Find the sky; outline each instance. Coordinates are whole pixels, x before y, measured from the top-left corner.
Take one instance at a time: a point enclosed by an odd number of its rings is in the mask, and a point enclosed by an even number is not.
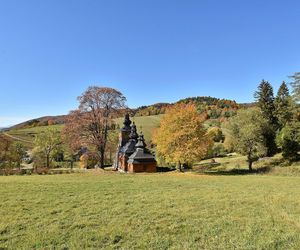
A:
[[[253,102],[253,93],[262,79],[270,81],[276,91],[283,80],[289,81],[288,76],[300,70],[300,0],[128,0],[0,0],[0,127],[8,126],[29,119],[49,115],[66,114],[78,106],[77,97],[91,85],[112,87],[121,91],[127,98],[129,108],[161,102],[173,102],[185,97],[196,96],[211,96],[221,98],[233,99],[239,102]]]

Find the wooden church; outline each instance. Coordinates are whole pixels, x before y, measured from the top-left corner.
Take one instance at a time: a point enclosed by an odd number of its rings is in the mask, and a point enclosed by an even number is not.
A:
[[[114,168],[122,172],[137,173],[146,172],[151,173],[157,171],[157,163],[154,156],[150,152],[146,147],[146,146],[143,134],[138,135],[136,126],[130,119],[129,115],[127,113],[124,121],[124,125],[120,131],[119,137],[119,141]]]

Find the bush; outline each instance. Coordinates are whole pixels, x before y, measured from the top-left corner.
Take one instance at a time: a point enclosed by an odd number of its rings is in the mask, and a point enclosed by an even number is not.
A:
[[[209,134],[214,141],[215,142],[223,142],[225,138],[222,132],[222,129],[218,127],[212,127],[210,128],[209,128],[207,133]]]
[[[207,158],[222,157],[226,156],[227,153],[223,143],[215,143],[212,148],[208,151],[208,155]]]
[[[287,160],[291,162],[293,161],[297,161],[299,157],[298,151],[300,150],[300,126],[299,122],[295,122],[293,123],[287,124],[280,132],[277,136],[276,141],[277,145],[282,149],[282,154],[285,160]]]

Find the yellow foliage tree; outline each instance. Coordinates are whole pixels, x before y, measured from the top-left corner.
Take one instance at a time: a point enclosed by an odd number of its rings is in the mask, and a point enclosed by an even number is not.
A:
[[[87,154],[83,154],[80,158],[80,168],[82,169],[87,168],[88,164],[88,155]]]
[[[161,119],[160,127],[154,133],[153,140],[157,147],[157,154],[163,157],[166,163],[177,164],[181,170],[183,164],[191,164],[202,159],[207,154],[207,150],[213,145],[213,140],[207,133],[203,125],[206,116],[198,113],[195,104],[188,104],[180,103],[167,109],[165,116]]]

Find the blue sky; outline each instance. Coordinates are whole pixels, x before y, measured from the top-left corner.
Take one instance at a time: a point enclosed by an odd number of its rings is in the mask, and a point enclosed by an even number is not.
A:
[[[288,80],[287,76],[300,69],[300,0],[180,0],[71,0],[0,0],[0,127],[9,125],[31,118],[47,115],[65,114],[77,106],[76,98],[90,85],[108,86],[117,88],[127,97],[129,106],[133,107],[160,102],[171,102],[189,96],[202,96],[207,95],[235,100],[239,102],[253,102],[253,93],[262,78],[271,81],[276,91],[282,80]]]

